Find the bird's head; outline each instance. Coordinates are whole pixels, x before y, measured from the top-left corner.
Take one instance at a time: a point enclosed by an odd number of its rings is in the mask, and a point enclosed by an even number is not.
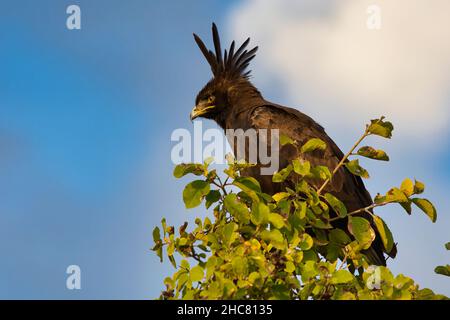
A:
[[[214,119],[220,114],[226,111],[229,105],[228,95],[229,85],[225,83],[220,83],[215,79],[211,79],[205,86],[198,94],[195,102],[195,106],[191,112],[190,118],[192,120],[198,117],[201,117],[209,119]]]
[[[214,77],[204,86],[198,94],[195,102],[195,106],[190,115],[191,120],[199,117],[216,120],[232,109],[236,101],[244,95],[260,95],[256,88],[248,80],[250,72],[246,70],[250,62],[255,56],[258,47],[249,50],[245,50],[250,40],[249,37],[236,51],[234,40],[231,44],[229,51],[225,50],[222,56],[220,40],[216,25],[213,22],[212,29],[213,39],[215,52],[208,50],[202,40],[194,33],[194,38],[201,51],[205,57],[211,68]]]

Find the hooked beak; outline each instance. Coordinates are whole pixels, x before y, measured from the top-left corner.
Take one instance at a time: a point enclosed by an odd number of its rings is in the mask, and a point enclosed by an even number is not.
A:
[[[211,105],[207,106],[197,105],[192,110],[190,114],[190,120],[192,121],[197,118],[208,113],[211,109],[215,108],[215,105]]]

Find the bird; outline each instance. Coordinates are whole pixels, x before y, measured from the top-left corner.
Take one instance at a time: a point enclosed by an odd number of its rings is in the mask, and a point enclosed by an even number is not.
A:
[[[279,167],[285,167],[294,159],[300,158],[309,161],[312,166],[325,166],[333,170],[343,158],[344,154],[332,139],[328,136],[323,127],[309,116],[296,109],[283,106],[266,100],[250,80],[249,64],[255,58],[258,47],[247,49],[251,38],[246,39],[238,48],[233,40],[230,47],[222,53],[221,43],[217,26],[213,22],[212,33],[214,51],[208,49],[202,40],[197,34],[193,34],[195,41],[211,69],[213,76],[199,92],[195,100],[195,105],[190,114],[190,119],[202,118],[215,121],[224,130],[253,129],[257,131],[263,129],[269,130],[278,129],[280,134],[288,136],[301,145],[314,138],[320,139],[326,143],[326,148],[322,150],[315,150],[310,153],[300,153],[298,149],[290,144],[282,146],[279,151]],[[323,191],[333,195],[343,202],[349,212],[370,206],[373,202],[371,196],[360,177],[353,174],[343,165],[335,174]],[[357,214],[370,222],[375,232],[375,238],[370,247],[362,251],[371,264],[382,266],[386,265],[385,253],[394,259],[396,253],[396,245],[388,253],[384,247],[371,215],[366,212]],[[262,175],[260,169],[262,165],[258,160],[255,166],[246,169],[245,174],[256,179],[260,183],[262,191],[273,196],[277,192],[285,191],[286,187],[293,187],[294,179],[289,177],[282,183],[272,182],[272,175]],[[347,223],[345,217],[332,226],[346,229]],[[318,188],[322,183],[318,181],[309,182]]]

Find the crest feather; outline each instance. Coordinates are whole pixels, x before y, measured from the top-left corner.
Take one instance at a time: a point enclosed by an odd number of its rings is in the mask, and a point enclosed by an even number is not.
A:
[[[250,50],[245,50],[251,40],[248,37],[235,53],[235,41],[232,41],[230,48],[224,51],[224,55],[222,57],[222,52],[219,34],[217,27],[214,22],[212,25],[212,32],[214,48],[215,52],[208,50],[201,38],[194,33],[194,38],[197,44],[211,68],[214,77],[219,78],[219,77],[232,79],[242,77],[247,79],[250,75],[250,71],[246,71],[250,61],[256,56],[257,46]]]

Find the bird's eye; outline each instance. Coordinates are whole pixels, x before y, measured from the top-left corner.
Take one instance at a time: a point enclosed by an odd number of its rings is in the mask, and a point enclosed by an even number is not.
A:
[[[214,101],[214,97],[213,96],[209,96],[207,100],[209,102],[207,103],[212,103]]]

